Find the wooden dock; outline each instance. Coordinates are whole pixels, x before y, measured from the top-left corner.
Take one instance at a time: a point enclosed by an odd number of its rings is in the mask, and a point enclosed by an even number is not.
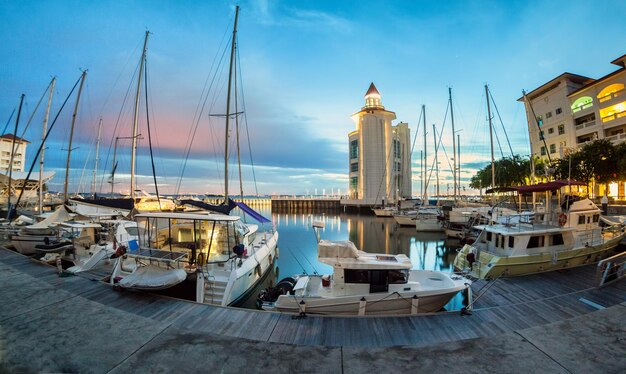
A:
[[[523,277],[498,279],[493,285],[484,281],[475,282],[472,286],[475,302],[472,316],[461,316],[459,312],[448,312],[429,315],[398,317],[337,317],[309,316],[303,319],[295,319],[290,315],[260,311],[218,307],[194,303],[145,293],[128,291],[116,291],[109,285],[79,276],[60,278],[55,268],[2,248],[0,252],[0,263],[4,272],[8,268],[28,275],[61,290],[68,291],[74,296],[151,319],[191,329],[225,336],[300,345],[375,347],[402,345],[418,346],[451,341],[492,336],[569,319],[626,302],[626,282],[621,281],[601,289],[595,289],[594,282],[595,266],[590,266]],[[93,278],[93,273],[85,276]],[[489,288],[485,293],[480,291]]]

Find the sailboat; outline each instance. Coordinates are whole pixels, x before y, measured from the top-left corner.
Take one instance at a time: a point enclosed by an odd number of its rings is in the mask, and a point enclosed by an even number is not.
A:
[[[427,141],[426,124],[425,105],[422,105],[422,113],[424,129],[424,138],[423,183],[423,197],[422,199],[423,205],[418,208],[415,218],[415,227],[417,232],[438,232],[443,231],[441,219],[440,221],[441,213],[440,208],[436,206],[428,206],[428,196],[427,191],[428,187],[427,168]],[[435,148],[436,146],[436,134],[435,137]],[[439,166],[435,164],[435,168]]]
[[[257,224],[245,224],[240,217],[225,214],[168,212],[136,214],[135,219],[139,228],[139,242],[130,241],[126,253],[117,259],[110,280],[111,284],[116,284],[121,287],[144,290],[153,290],[171,287],[187,279],[195,282],[196,302],[225,306],[235,304],[252,291],[255,285],[259,283],[271,269],[278,254],[277,242],[279,234],[275,231],[261,232]],[[271,222],[242,203],[229,200],[228,181],[228,129],[231,112],[230,101],[233,73],[235,65],[235,46],[239,8],[237,5],[232,39],[229,78],[226,107],[225,166],[225,183],[224,206],[232,207],[237,206],[261,223]]]
[[[157,188],[157,195],[155,196],[145,193],[137,197],[137,193],[142,191],[136,188],[136,180],[135,176],[137,141],[139,136],[138,129],[139,99],[140,101],[142,83],[145,78],[145,65],[147,50],[147,45],[150,32],[146,30],[143,46],[135,95],[134,106],[133,129],[131,137],[124,137],[132,140],[130,190],[130,194],[128,197],[116,198],[101,198],[94,196],[93,198],[67,199],[67,189],[65,190],[64,199],[73,211],[86,216],[126,216],[134,209],[138,211],[172,211],[176,209],[176,205],[173,200],[160,197],[158,193],[158,188],[155,181],[155,188]],[[117,165],[114,159],[113,165],[112,178],[113,178]],[[117,140],[122,139],[118,137],[115,144],[117,148]],[[114,185],[112,179],[112,190]]]

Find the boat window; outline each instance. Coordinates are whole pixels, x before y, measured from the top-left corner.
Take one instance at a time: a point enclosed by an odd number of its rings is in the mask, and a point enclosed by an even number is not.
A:
[[[598,214],[594,214],[593,217],[593,222],[595,223],[599,222],[600,215]]]
[[[493,240],[492,239],[492,234],[491,232],[487,232],[486,236],[486,240],[489,241]]]
[[[344,270],[345,282],[346,283],[369,283],[369,274],[368,270],[346,269]]]
[[[389,284],[404,284],[408,282],[408,278],[409,272],[408,270],[389,270],[388,276],[388,280]]]
[[[564,242],[562,234],[559,233],[551,236],[551,245],[560,245],[564,244]]]
[[[531,236],[528,243],[527,248],[534,248],[543,247],[544,245],[544,237],[542,236]]]
[[[585,224],[585,217],[582,215],[581,214],[578,218],[578,222],[579,226],[581,224]]]
[[[138,228],[133,226],[129,226],[131,227],[125,227],[124,229],[127,231],[128,235],[133,236],[137,236],[139,235]]]
[[[508,246],[509,248],[513,248],[514,246],[514,238],[513,236],[509,236],[508,239]]]

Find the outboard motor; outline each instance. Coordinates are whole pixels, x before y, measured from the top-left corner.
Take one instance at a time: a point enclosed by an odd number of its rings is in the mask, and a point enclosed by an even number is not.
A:
[[[279,282],[273,287],[269,287],[260,292],[257,298],[257,308],[261,310],[261,305],[265,302],[276,302],[280,295],[285,295],[291,293],[296,283],[295,279],[291,277],[288,277],[283,279]]]

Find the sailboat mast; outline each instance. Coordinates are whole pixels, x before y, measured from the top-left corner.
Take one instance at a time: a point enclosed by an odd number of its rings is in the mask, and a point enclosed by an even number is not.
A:
[[[49,116],[53,94],[56,82],[56,77],[53,77],[51,81],[49,95],[44,119],[43,123],[42,142],[43,146],[42,147],[40,159],[39,178],[39,213],[42,213],[43,209],[43,168],[44,162],[45,140]]]
[[[15,149],[15,145],[17,134],[18,126],[24,99],[26,94],[22,94],[20,98],[20,102],[16,119],[14,133],[12,141],[11,152],[8,170],[9,174],[8,183],[8,191],[7,208],[8,214],[7,218],[11,218],[11,210],[12,212],[11,203],[11,192],[12,172],[14,159]]]
[[[457,134],[457,156],[459,161],[458,162],[458,175],[457,179],[458,183],[458,193],[460,199],[461,193],[461,183],[460,179],[461,173],[460,159],[461,155],[460,150],[460,136],[461,135]]]
[[[226,114],[225,121],[225,165],[224,186],[225,190],[224,197],[224,204],[228,204],[229,195],[228,188],[228,163],[229,155],[228,151],[229,137],[229,129],[230,107],[232,80],[235,56],[237,23],[238,21],[239,6],[236,6],[236,11],[232,38],[231,43],[231,51],[229,71],[229,76],[227,94]]]
[[[236,137],[237,153],[237,157],[239,176],[240,197],[243,202],[243,180],[241,167],[240,144],[239,121],[238,101],[237,88],[237,70],[235,67],[234,76],[234,86],[235,94],[234,98],[235,102],[235,113]]]
[[[146,57],[148,37],[149,37],[149,31],[146,31],[141,59],[140,64],[135,98],[134,111],[133,126],[132,141],[131,164],[130,196],[134,201],[136,185],[135,184],[136,155],[137,143],[138,119],[139,101],[141,90],[141,85],[143,73]]]
[[[428,195],[427,190],[428,186],[427,179],[427,140],[426,122],[425,109],[425,105],[422,105],[423,120],[424,136],[424,151],[423,158],[424,169],[423,178],[423,201],[422,205],[427,205],[427,197]]]
[[[70,163],[72,147],[72,143],[74,131],[77,112],[84,83],[86,77],[87,71],[83,71],[81,76],[81,80],[78,93],[77,94],[77,98],[72,116],[72,118],[68,148],[68,152],[66,166],[66,172],[65,176],[64,189],[63,200],[65,203],[68,199],[68,187],[69,177]]]
[[[100,118],[99,122],[97,139],[96,142],[96,148],[95,161],[93,173],[92,192],[93,197],[95,198],[96,194],[96,189],[97,173],[99,161],[99,149],[101,138],[102,122],[102,118]]]
[[[488,118],[489,124],[490,135],[491,157],[491,179],[492,189],[495,189],[495,160],[494,155],[493,132],[492,119],[490,107],[489,94],[488,86],[489,85],[485,84],[485,91],[487,103]],[[492,205],[495,205],[495,190],[492,193]]]
[[[458,162],[456,148],[455,129],[453,109],[451,87],[449,87],[449,101],[451,117],[452,132],[453,148],[453,188],[454,202],[457,203],[457,180],[456,176],[457,162]]]
[[[436,183],[436,193],[437,199],[440,199],[439,198],[440,194],[439,175],[438,153],[437,135],[436,126],[437,125],[433,124],[433,135],[434,139],[435,159]],[[437,205],[439,205],[439,200],[438,200],[437,201]]]

